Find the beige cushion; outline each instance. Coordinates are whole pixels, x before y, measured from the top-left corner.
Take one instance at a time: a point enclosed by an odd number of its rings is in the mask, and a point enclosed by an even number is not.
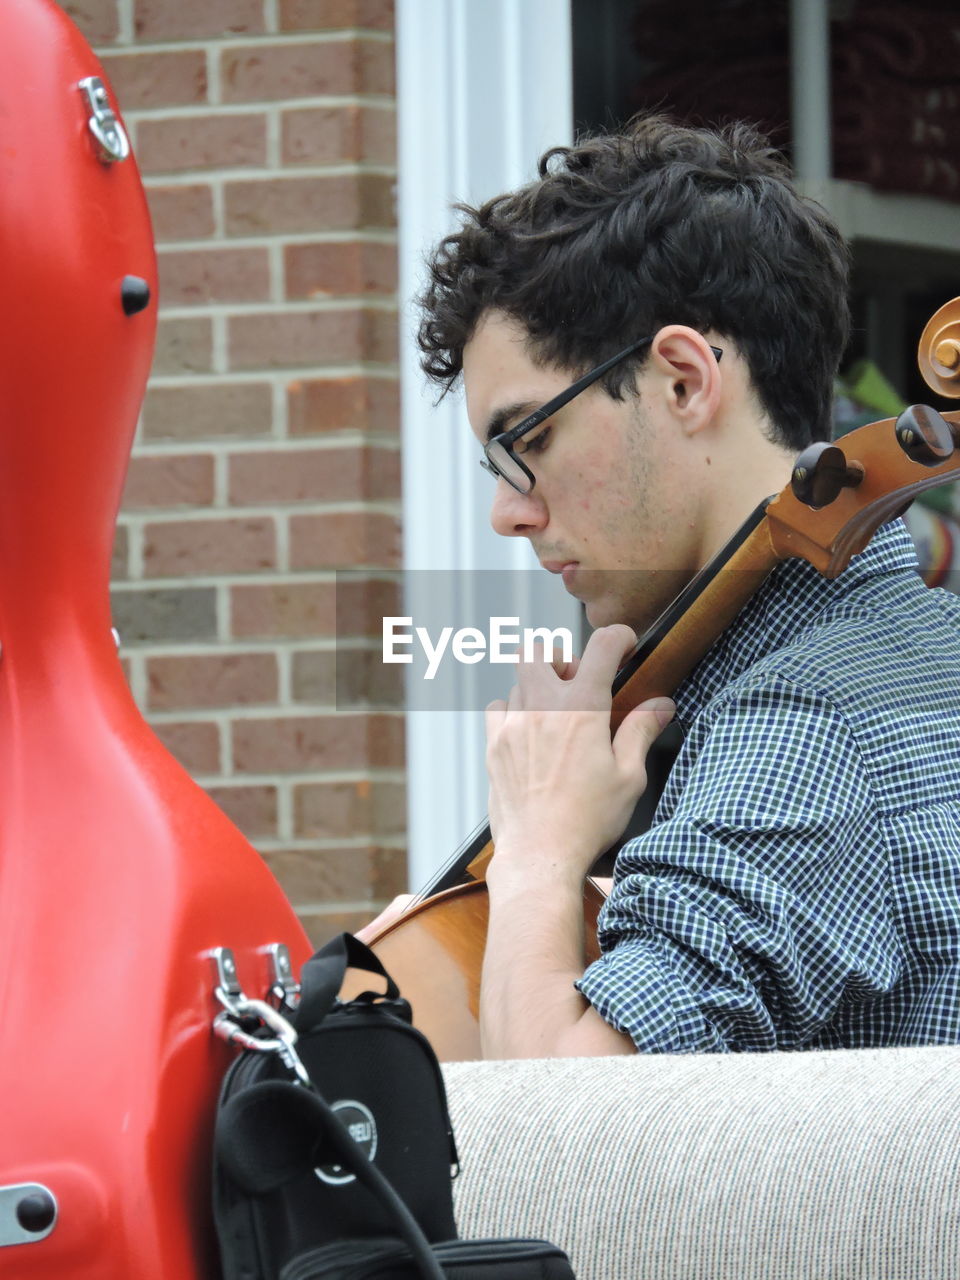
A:
[[[960,1048],[932,1047],[786,1054],[671,1056],[447,1064],[444,1070],[463,1169],[455,1185],[458,1228],[462,1236],[528,1235],[549,1238],[569,1251],[578,1280],[956,1280],[960,1277]]]

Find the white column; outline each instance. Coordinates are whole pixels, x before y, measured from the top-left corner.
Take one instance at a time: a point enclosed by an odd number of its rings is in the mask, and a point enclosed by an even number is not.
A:
[[[806,189],[829,181],[832,171],[829,0],[791,0],[790,24],[791,107],[793,167],[798,182]]]
[[[404,487],[404,562],[408,590],[404,612],[416,618],[418,591],[432,592],[445,591],[451,625],[456,625],[475,590],[470,570],[533,570],[537,565],[525,541],[497,539],[488,526],[492,481],[478,466],[479,448],[469,431],[460,396],[453,393],[435,408],[436,389],[425,384],[414,339],[416,315],[410,301],[422,287],[424,254],[457,223],[449,206],[459,199],[474,204],[533,178],[538,155],[549,146],[570,141],[572,129],[572,71],[569,0],[397,0],[401,380]],[[469,707],[469,685],[465,682],[463,708],[446,711],[410,711],[406,718],[411,886],[418,889],[486,813],[482,715]],[[504,594],[504,613],[531,614],[530,592],[531,576],[527,571]],[[575,603],[563,603],[572,630],[579,622]],[[557,582],[544,576],[533,592],[557,590]],[[427,583],[423,570],[447,570]]]

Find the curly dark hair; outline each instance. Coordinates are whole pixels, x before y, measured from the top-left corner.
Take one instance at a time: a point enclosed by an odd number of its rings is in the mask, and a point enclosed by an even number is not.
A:
[[[848,250],[826,210],[794,189],[784,160],[752,126],[738,122],[715,131],[682,126],[661,115],[638,117],[621,134],[599,135],[546,152],[539,161],[539,180],[476,207],[457,205],[463,225],[439,244],[429,262],[430,280],[419,300],[423,313],[418,336],[425,373],[447,391],[462,371],[463,350],[485,311],[498,309],[520,322],[530,335],[530,351],[536,361],[580,373],[665,325],[679,322],[704,333],[711,329],[736,344],[748,364],[755,392],[773,427],[773,440],[792,450],[830,436],[832,383],[849,334]],[[615,368],[603,381],[608,394],[620,400],[646,354]]]

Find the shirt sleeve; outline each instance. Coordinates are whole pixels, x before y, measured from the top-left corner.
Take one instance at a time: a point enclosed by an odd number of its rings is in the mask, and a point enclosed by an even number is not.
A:
[[[706,711],[692,729],[669,780],[652,829],[625,845],[618,858],[614,887],[600,919],[601,956],[576,985],[607,1022],[632,1037],[639,1051],[668,1052],[792,1049],[808,1043],[843,1004],[873,999],[893,987],[902,968],[896,933],[888,910],[889,868],[880,815],[857,744],[841,713],[829,700],[778,676],[757,677]]]

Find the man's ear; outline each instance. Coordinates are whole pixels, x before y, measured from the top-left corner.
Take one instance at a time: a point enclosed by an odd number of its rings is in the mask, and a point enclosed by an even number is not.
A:
[[[653,369],[659,374],[661,397],[668,411],[675,415],[683,431],[688,435],[700,431],[712,421],[719,407],[722,381],[717,359],[710,345],[702,334],[687,326],[673,325],[661,328],[652,340],[650,356]]]

